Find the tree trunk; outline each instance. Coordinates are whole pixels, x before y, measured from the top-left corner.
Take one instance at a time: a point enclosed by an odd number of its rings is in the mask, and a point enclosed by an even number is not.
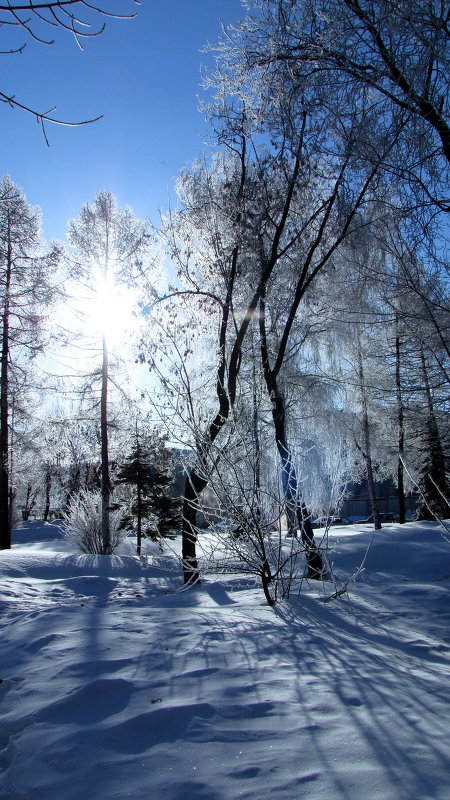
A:
[[[22,511],[22,520],[25,521],[29,520],[35,506],[36,498],[36,491],[37,490],[33,491],[33,487],[31,482],[28,482],[27,487],[26,499],[25,504]]]
[[[272,581],[272,576],[269,563],[265,558],[263,565],[261,573],[261,578],[263,591],[269,606],[275,605],[275,599],[272,595],[269,588]]]
[[[140,474],[138,474],[137,489],[137,555],[140,556],[142,547],[142,482]],[[139,452],[139,445],[138,447],[138,464],[139,462],[140,455]]]
[[[255,517],[259,522],[261,518],[261,444],[260,440],[258,408],[257,386],[255,364],[256,360],[252,342],[253,366],[252,406],[252,434],[254,458],[254,492],[255,496],[254,501],[255,508],[254,509]]]
[[[364,454],[369,497],[370,505],[372,513],[375,530],[379,530],[382,528],[379,511],[375,488],[375,483],[373,473],[373,468],[372,459],[370,453],[365,452]],[[368,440],[367,435],[367,427],[364,428],[364,433],[366,448],[367,449]]]
[[[9,549],[11,545],[11,510],[9,486],[9,432],[8,428],[9,394],[9,317],[10,311],[9,304],[11,281],[12,257],[11,245],[9,244],[8,249],[6,269],[4,303],[3,307],[1,361],[0,388],[0,549]]]
[[[197,474],[195,470],[191,470],[186,476],[183,503],[183,531],[182,554],[184,583],[190,585],[200,582],[200,578],[196,553],[197,531],[196,521],[200,494],[207,485],[208,481]]]
[[[50,510],[51,498],[51,494],[52,476],[49,464],[46,469],[45,476],[45,504],[43,517],[43,521],[47,522],[49,518]]]
[[[370,428],[369,422],[367,396],[365,385],[364,373],[362,355],[360,350],[358,350],[358,368],[361,400],[362,412],[362,424],[364,445],[363,454],[365,464],[370,504],[373,518],[374,526],[376,530],[382,529],[377,499],[375,489],[375,484],[373,472],[373,465],[371,453]]]
[[[396,337],[395,341],[396,363],[396,391],[397,413],[397,437],[398,453],[397,476],[397,483],[399,510],[399,520],[400,524],[404,524],[406,520],[406,508],[404,486],[404,467],[403,463],[404,453],[404,408],[402,398],[400,364],[400,338],[398,330],[398,317],[396,317]]]
[[[422,348],[421,355],[421,361],[427,407],[426,434],[427,451],[423,475],[420,487],[423,495],[424,501],[418,510],[418,519],[446,519],[449,515],[449,504],[446,499],[450,492],[446,476],[444,451],[435,412],[425,355]]]
[[[103,334],[102,347],[103,356],[102,363],[101,407],[101,507],[102,529],[102,552],[106,555],[111,554],[112,550],[112,546],[110,528],[110,503],[111,487],[109,469],[108,434],[107,400],[108,380],[108,351],[107,347],[106,336]]]
[[[287,441],[286,432],[286,422],[284,397],[278,389],[276,380],[272,377],[270,389],[270,393],[272,404],[272,413],[277,447],[281,462],[282,480],[288,526],[288,535],[297,536],[297,527],[301,533],[301,540],[305,550],[309,578],[321,580],[323,571],[323,560],[315,541],[309,513],[301,497],[295,468]]]

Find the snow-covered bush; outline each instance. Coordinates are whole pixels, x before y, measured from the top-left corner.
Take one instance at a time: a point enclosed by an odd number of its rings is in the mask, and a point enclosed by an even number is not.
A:
[[[90,554],[103,554],[102,517],[101,493],[98,491],[92,492],[84,490],[71,499],[68,511],[63,515],[64,523],[62,528],[65,539],[82,552]],[[110,511],[110,528],[112,551],[113,553],[128,533],[123,526],[125,513],[120,510]]]
[[[273,606],[278,600],[289,598],[291,591],[301,586],[306,567],[306,551],[300,535],[288,536],[285,515],[286,504],[276,450],[270,436],[258,437],[258,447],[245,429],[238,431],[236,426],[232,436],[228,437],[226,449],[213,445],[202,460],[208,482],[208,492],[201,496],[197,508],[205,520],[210,539],[200,533],[201,563],[203,571],[230,573],[242,573],[256,576],[259,580],[268,604]]]

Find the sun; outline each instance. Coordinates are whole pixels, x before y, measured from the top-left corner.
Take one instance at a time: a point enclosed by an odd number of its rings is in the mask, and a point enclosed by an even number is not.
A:
[[[84,335],[94,344],[97,339],[99,346],[104,338],[110,352],[119,355],[129,347],[130,339],[138,324],[137,316],[134,312],[136,305],[136,291],[125,284],[118,284],[112,275],[99,274],[92,286],[82,299],[82,318],[81,323]]]

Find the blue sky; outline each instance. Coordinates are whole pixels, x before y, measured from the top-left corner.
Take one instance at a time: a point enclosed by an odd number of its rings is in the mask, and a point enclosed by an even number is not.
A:
[[[1,90],[42,111],[57,105],[56,115],[69,120],[85,119],[103,114],[103,119],[91,125],[75,128],[47,127],[50,148],[46,144],[34,118],[0,104],[2,153],[1,175],[7,173],[25,191],[28,201],[42,207],[44,235],[48,238],[64,238],[67,219],[77,215],[84,202],[93,200],[98,191],[106,188],[115,194],[120,205],[130,205],[139,216],[158,221],[158,210],[167,208],[174,181],[180,170],[208,148],[204,143],[209,129],[197,109],[202,67],[208,63],[208,56],[200,52],[207,41],[215,42],[220,34],[220,21],[226,24],[236,21],[244,14],[239,0],[143,0],[136,19],[129,21],[109,20],[102,36],[86,41],[81,52],[68,32],[56,31],[56,43],[50,47],[29,41],[22,55],[2,55],[3,63]],[[2,51],[26,40],[22,33],[3,28]],[[121,8],[135,10],[133,4],[123,0]]]

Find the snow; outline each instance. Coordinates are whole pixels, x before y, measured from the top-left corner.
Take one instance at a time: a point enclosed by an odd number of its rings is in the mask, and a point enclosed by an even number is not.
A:
[[[200,587],[183,591],[177,559],[153,546],[139,560],[129,549],[114,557],[79,555],[62,539],[58,526],[33,522],[14,533],[12,550],[0,552],[0,605],[3,621],[0,696],[0,799],[9,800],[119,800],[158,797],[164,800],[349,800],[450,800],[450,727],[448,722],[450,677],[450,546],[437,523],[389,524],[376,534],[369,524],[332,528],[330,539],[334,569],[343,580],[356,570],[370,544],[363,574],[349,587],[349,595],[323,603],[335,586],[303,586],[302,593],[269,609],[260,590],[247,576],[208,576]]]

